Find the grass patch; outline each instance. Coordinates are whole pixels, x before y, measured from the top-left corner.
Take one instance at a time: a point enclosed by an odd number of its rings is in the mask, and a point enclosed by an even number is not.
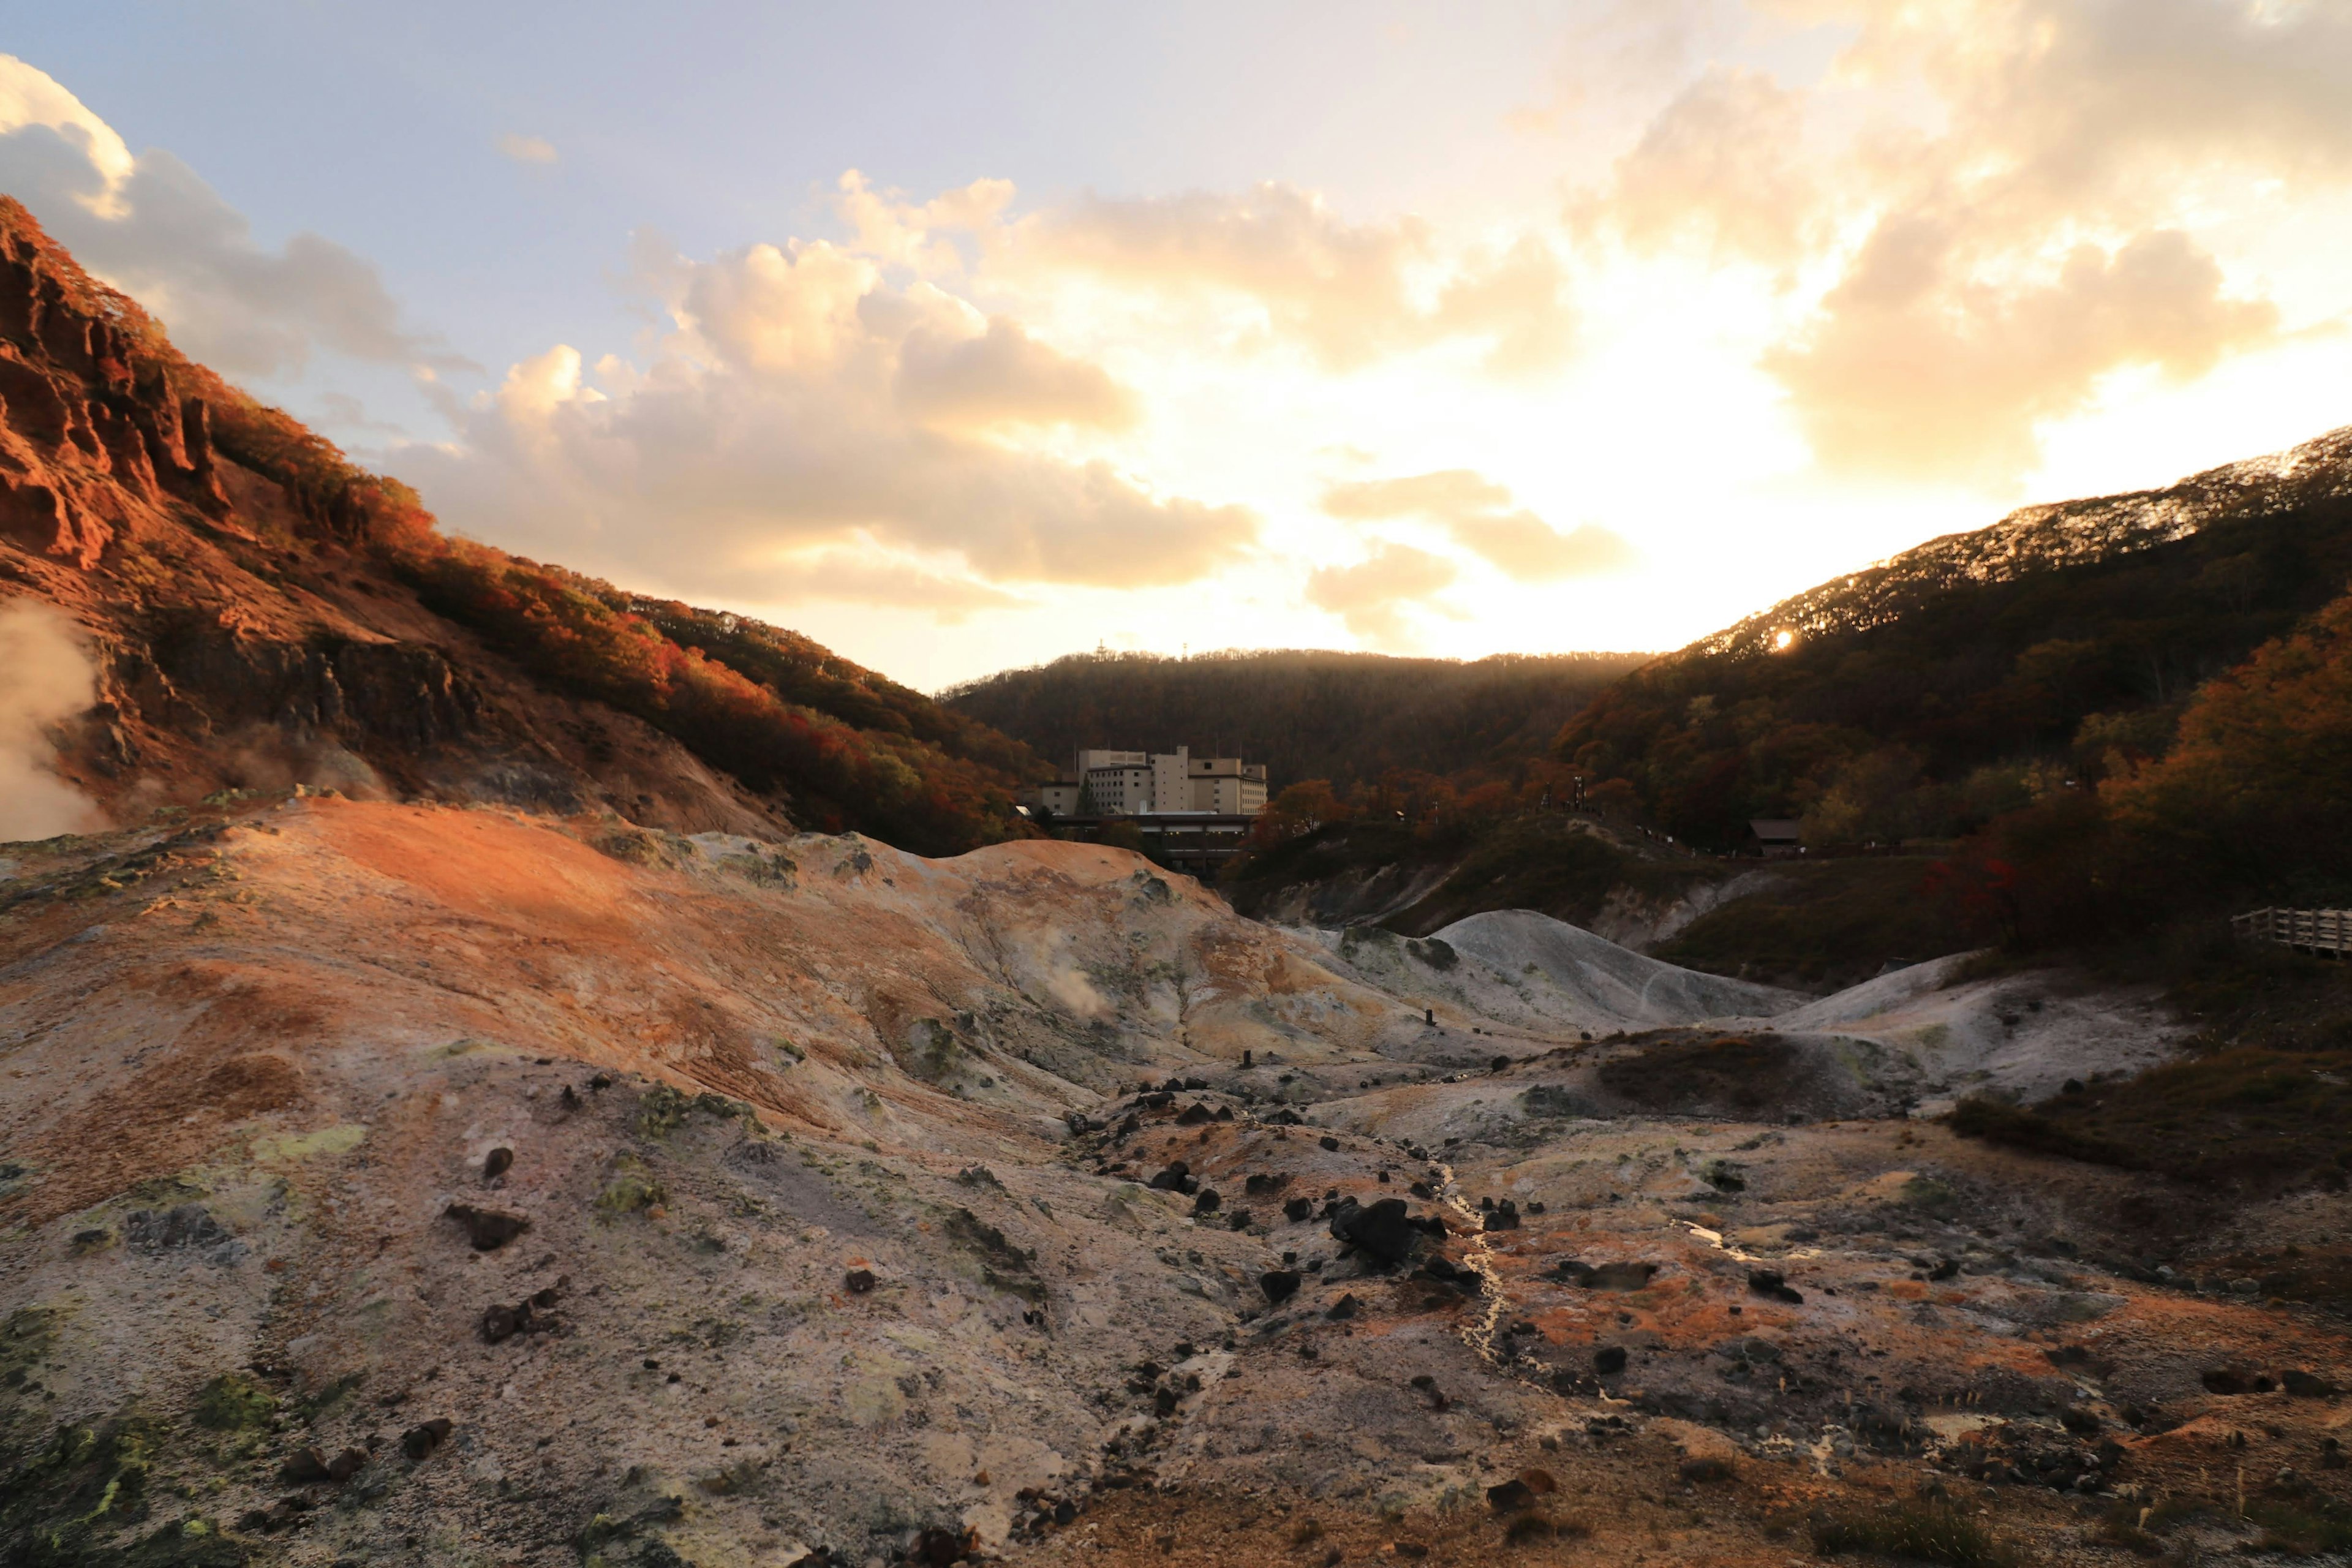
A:
[[[1955,1568],[2007,1568],[2018,1560],[1977,1521],[1943,1503],[1923,1500],[1895,1503],[1873,1509],[1823,1515],[1814,1521],[1811,1531],[1813,1550],[1822,1557],[1864,1552]]]
[[[2061,1094],[2027,1110],[1974,1098],[1960,1103],[1948,1121],[1955,1131],[2018,1148],[2126,1169],[2163,1172],[2190,1184],[2258,1194],[2277,1193],[2309,1181],[2336,1191],[2352,1183],[2352,1169],[2338,1162],[2343,1127],[2352,1121],[2352,1050],[2285,1050],[2262,1046],[2226,1046],[2150,1069],[2131,1079]]]
[[[2263,1531],[2254,1546],[2257,1551],[2295,1557],[2332,1555],[2352,1550],[2352,1515],[2341,1505],[2319,1499],[2305,1504],[2267,1501],[2249,1505],[2246,1517]]]
[[[1605,1089],[1644,1109],[1660,1111],[1712,1110],[1753,1116],[1790,1104],[1799,1087],[1800,1065],[1795,1049],[1774,1036],[1696,1037],[1673,1033],[1638,1051],[1609,1060],[1597,1070],[1596,1081]]]
[[[1915,963],[1966,950],[1977,944],[1958,923],[1947,901],[1924,896],[1923,884],[1934,859],[1925,856],[1888,856],[1775,864],[1772,884],[1705,913],[1651,955],[1685,967],[1802,988],[1834,990],[1871,978],[1890,963]]]

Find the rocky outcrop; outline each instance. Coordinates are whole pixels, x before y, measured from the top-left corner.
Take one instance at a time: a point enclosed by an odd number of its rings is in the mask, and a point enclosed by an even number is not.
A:
[[[91,279],[14,204],[0,196],[0,599],[31,593],[71,615],[92,646],[101,701],[59,736],[62,772],[93,798],[138,813],[232,788],[311,784],[398,795],[486,800],[561,810],[608,809],[659,827],[771,835],[789,826],[779,805],[752,795],[642,721],[549,689],[427,608],[371,542],[368,509],[349,485],[305,484],[300,463],[272,462],[268,442],[331,449],[276,415],[260,420],[242,395],[179,355],[139,306]],[[236,453],[288,476],[282,484],[238,460]],[[225,407],[236,441],[220,437]]]

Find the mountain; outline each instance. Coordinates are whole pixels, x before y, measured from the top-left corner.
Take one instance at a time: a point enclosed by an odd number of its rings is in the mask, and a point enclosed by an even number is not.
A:
[[[965,683],[941,694],[944,705],[1021,740],[1041,757],[1064,762],[1080,746],[1167,750],[1181,744],[1267,763],[1274,788],[1320,778],[1342,792],[1394,772],[1450,775],[1507,771],[1539,753],[1562,723],[1611,681],[1649,658],[1635,654],[1501,655],[1473,661],[1295,649],[1204,653],[1181,659],[1137,652],[1080,654]]]
[[[2329,803],[2352,786],[2343,763],[2351,609],[2337,602],[2352,574],[2352,431],[2339,431],[2284,454],[2205,472],[2162,489],[2023,510],[1982,531],[1950,536],[1809,591],[1624,676],[1570,719],[1549,749],[1555,768],[1584,776],[1598,816],[1539,809],[1538,765],[1517,791],[1442,801],[1323,797],[1270,813],[1259,849],[1230,870],[1227,890],[1245,913],[1325,925],[1375,923],[1417,937],[1483,910],[1535,909],[1680,964],[1814,989],[1859,983],[1885,967],[2007,938],[2074,943],[2262,902],[2332,903],[2352,895],[2352,846]],[[1769,863],[1733,859],[1753,816],[1793,816],[1820,858]]]
[[[2352,580],[2352,430],[2343,430],[2280,455],[2201,473],[2164,489],[2028,509],[1977,532],[1949,536],[1791,598],[1629,676],[1562,728],[1556,755],[1601,782],[1614,780],[1657,827],[1704,846],[1737,847],[1751,816],[1801,816],[1814,845],[1954,836],[2057,790],[2095,783],[2163,755],[2181,710],[2200,687],[2321,609]]]
[[[1022,745],[803,638],[752,621],[635,595],[591,578],[444,535],[404,486],[361,471],[326,441],[186,360],[139,305],[88,277],[17,204],[0,197],[0,596],[62,610],[92,656],[97,706],[64,723],[62,772],[106,811],[131,817],[226,790],[308,784],[362,795],[502,802],[562,812],[608,810],[636,822],[689,830],[859,829],[919,850],[952,851],[1024,832],[1011,799],[1039,767]]]

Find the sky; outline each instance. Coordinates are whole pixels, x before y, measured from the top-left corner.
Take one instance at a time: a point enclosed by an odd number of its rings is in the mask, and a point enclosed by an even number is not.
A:
[[[1448,656],[1676,647],[1813,584],[2022,504],[2150,486],[2352,423],[2352,9],[2339,0],[1565,0],[1556,4],[1085,5],[502,4],[81,0],[0,24],[0,182],[94,271],[150,306],[185,351],[420,490],[446,529],[656,595],[761,616],[925,690],[1080,649],[1334,647]]]

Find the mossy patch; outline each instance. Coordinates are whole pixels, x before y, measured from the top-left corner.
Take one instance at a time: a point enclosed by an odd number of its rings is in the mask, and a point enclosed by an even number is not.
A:
[[[268,1163],[298,1161],[317,1156],[332,1156],[349,1152],[363,1142],[371,1130],[363,1124],[352,1123],[331,1126],[308,1132],[270,1135],[256,1138],[251,1147],[254,1159]]]
[[[690,1098],[672,1086],[656,1082],[640,1097],[635,1124],[635,1132],[640,1138],[657,1139],[666,1137],[682,1124],[691,1105]]]
[[[614,1161],[614,1173],[594,1201],[593,1207],[601,1214],[615,1216],[637,1213],[667,1202],[667,1189],[636,1157],[624,1154]]]
[[[212,1380],[199,1392],[193,1413],[198,1425],[215,1431],[238,1431],[265,1426],[279,1405],[274,1392],[245,1372],[230,1372]]]

